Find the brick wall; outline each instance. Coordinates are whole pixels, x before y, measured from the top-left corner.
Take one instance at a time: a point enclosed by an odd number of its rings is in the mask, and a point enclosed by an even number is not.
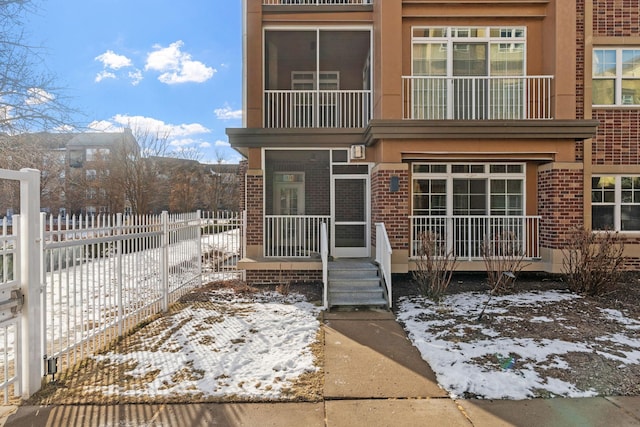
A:
[[[636,110],[593,110],[593,118],[600,121],[597,131],[596,136],[593,141],[593,164],[602,165],[635,165],[640,164],[640,111]]]
[[[594,36],[637,36],[640,31],[640,0],[593,0],[593,24]]]
[[[247,245],[263,245],[263,176],[247,175],[246,184],[246,198],[247,220],[247,232],[246,230]]]
[[[246,200],[245,196],[246,192],[246,175],[248,167],[248,160],[243,160],[239,162],[238,174],[239,190],[239,199],[240,197],[239,206],[240,210],[242,211],[246,209]]]
[[[375,243],[375,223],[384,222],[393,249],[408,249],[410,236],[409,231],[409,227],[410,221],[408,217],[410,214],[409,209],[410,205],[409,178],[408,170],[379,170],[373,172],[371,181],[372,185],[372,238]],[[399,190],[396,192],[390,192],[390,183],[391,177],[399,177]]]
[[[576,51],[575,55],[576,61],[576,119],[584,118],[584,97],[585,91],[584,87],[585,75],[584,71],[585,63],[585,0],[576,0],[576,21]],[[583,160],[583,141],[578,141],[576,148],[578,160]]]
[[[295,283],[312,283],[322,281],[322,270],[317,270],[246,270],[246,282],[253,285],[270,284]]]
[[[584,219],[583,210],[583,170],[558,169],[556,170],[542,171],[538,173],[538,199],[539,213],[542,217],[540,228],[540,239],[541,247],[545,248],[560,249],[566,238],[566,233],[576,227],[582,227]]]

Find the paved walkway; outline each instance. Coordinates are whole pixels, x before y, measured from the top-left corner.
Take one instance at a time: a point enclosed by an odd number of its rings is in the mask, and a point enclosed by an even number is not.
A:
[[[325,346],[325,400],[318,403],[287,403],[144,405],[21,407],[0,407],[0,426],[10,427],[105,426],[185,426],[276,426],[280,427],[363,426],[466,426],[640,426],[640,397],[632,397],[506,401],[452,400],[438,387],[432,371],[409,341],[391,313],[362,311],[328,313],[324,314]]]

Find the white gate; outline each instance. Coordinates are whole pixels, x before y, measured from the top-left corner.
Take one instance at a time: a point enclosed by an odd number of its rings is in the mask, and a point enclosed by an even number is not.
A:
[[[20,216],[14,215],[12,219],[4,218],[1,223],[0,237],[0,389],[3,393],[4,403],[8,402],[11,388],[14,396],[28,397],[40,388],[41,356],[41,331],[38,325],[41,312],[41,293],[38,230],[39,225],[37,220],[40,207],[40,171],[23,168],[20,172],[0,169],[0,180],[20,181]]]

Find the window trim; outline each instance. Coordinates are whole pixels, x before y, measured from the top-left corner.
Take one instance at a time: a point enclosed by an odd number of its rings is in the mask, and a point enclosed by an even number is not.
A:
[[[486,62],[487,60],[487,77],[491,77],[491,46],[496,45],[499,52],[501,46],[507,44],[512,45],[521,44],[523,53],[522,76],[527,76],[527,30],[526,26],[450,26],[443,27],[439,26],[412,26],[411,31],[411,75],[417,75],[415,69],[414,46],[426,44],[440,44],[442,50],[442,45],[446,45],[446,77],[454,77],[453,68],[454,51],[456,50],[456,44],[463,43],[478,43],[486,45],[487,53]],[[422,36],[416,36],[416,30],[427,30],[429,29],[440,29],[444,30],[444,36],[438,36],[428,37]],[[467,30],[468,34],[475,30],[483,30],[486,35],[480,36],[459,36],[458,33],[462,30]],[[494,36],[491,35],[492,30],[499,30],[500,36]],[[501,35],[506,31],[508,31],[515,35]]]
[[[593,209],[594,206],[613,206],[613,227],[610,231],[618,232],[626,234],[640,233],[640,227],[635,230],[622,230],[622,206],[640,206],[640,200],[636,203],[632,202],[631,203],[622,201],[622,178],[640,178],[640,174],[604,174],[596,174],[592,175],[592,184],[594,179],[609,178],[614,178],[614,202],[607,202],[603,201],[599,202],[594,202],[594,192],[599,188],[592,185],[590,189],[591,195],[590,201],[591,203],[591,229],[595,232],[601,232],[608,231],[607,229],[597,228],[599,229],[594,228]]]
[[[623,63],[622,60],[623,51],[628,50],[640,50],[640,46],[594,46],[592,49],[592,91],[591,95],[592,101],[592,107],[601,108],[621,107],[630,108],[636,108],[640,107],[640,101],[635,104],[627,104],[623,103],[622,84],[624,80],[640,80],[640,76],[636,77],[629,77],[625,78],[622,74]],[[595,63],[597,51],[615,51],[615,66],[616,68],[614,76],[595,76],[596,68]],[[614,80],[614,102],[611,104],[595,104],[593,93],[594,87],[593,82],[598,81],[599,80]]]
[[[492,217],[497,216],[503,217],[520,216],[526,216],[527,186],[526,163],[522,162],[512,162],[502,163],[498,162],[480,163],[452,162],[448,163],[430,162],[415,162],[410,165],[411,177],[410,212],[414,216],[430,216],[428,215],[416,215],[415,210],[414,188],[413,183],[416,180],[425,179],[434,180],[432,179],[446,180],[446,217],[454,216],[453,211],[453,179],[486,179],[486,206],[487,214],[482,216]],[[517,179],[522,181],[522,200],[521,213],[518,215],[495,215],[491,214],[492,209],[491,202],[491,180],[507,180],[509,179]],[[427,165],[444,165],[446,168],[446,172],[415,172],[415,166],[426,166]],[[469,171],[465,173],[453,172],[453,166],[469,166]],[[505,172],[492,172],[491,167],[496,165],[505,166]],[[508,166],[517,166],[521,168],[520,172],[508,172]],[[477,166],[481,166],[485,169],[481,172],[477,171]]]

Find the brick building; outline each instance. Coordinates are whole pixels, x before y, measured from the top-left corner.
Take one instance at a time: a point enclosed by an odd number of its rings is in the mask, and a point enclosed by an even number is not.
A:
[[[639,242],[640,220],[640,56],[639,9],[637,0],[546,0],[506,1],[412,0],[244,0],[244,127],[226,130],[232,146],[246,157],[245,206],[248,212],[247,255],[241,262],[249,281],[267,280],[272,275],[311,279],[322,278],[322,263],[318,256],[320,223],[328,223],[329,253],[334,258],[370,258],[376,254],[377,224],[384,224],[392,250],[391,269],[395,274],[412,271],[420,247],[418,235],[431,231],[441,246],[457,254],[460,270],[483,270],[482,246],[493,239],[508,239],[524,253],[530,270],[558,272],[562,269],[562,249],[568,231],[577,226],[621,230],[631,243]],[[640,259],[640,246],[626,245],[630,260]]]

